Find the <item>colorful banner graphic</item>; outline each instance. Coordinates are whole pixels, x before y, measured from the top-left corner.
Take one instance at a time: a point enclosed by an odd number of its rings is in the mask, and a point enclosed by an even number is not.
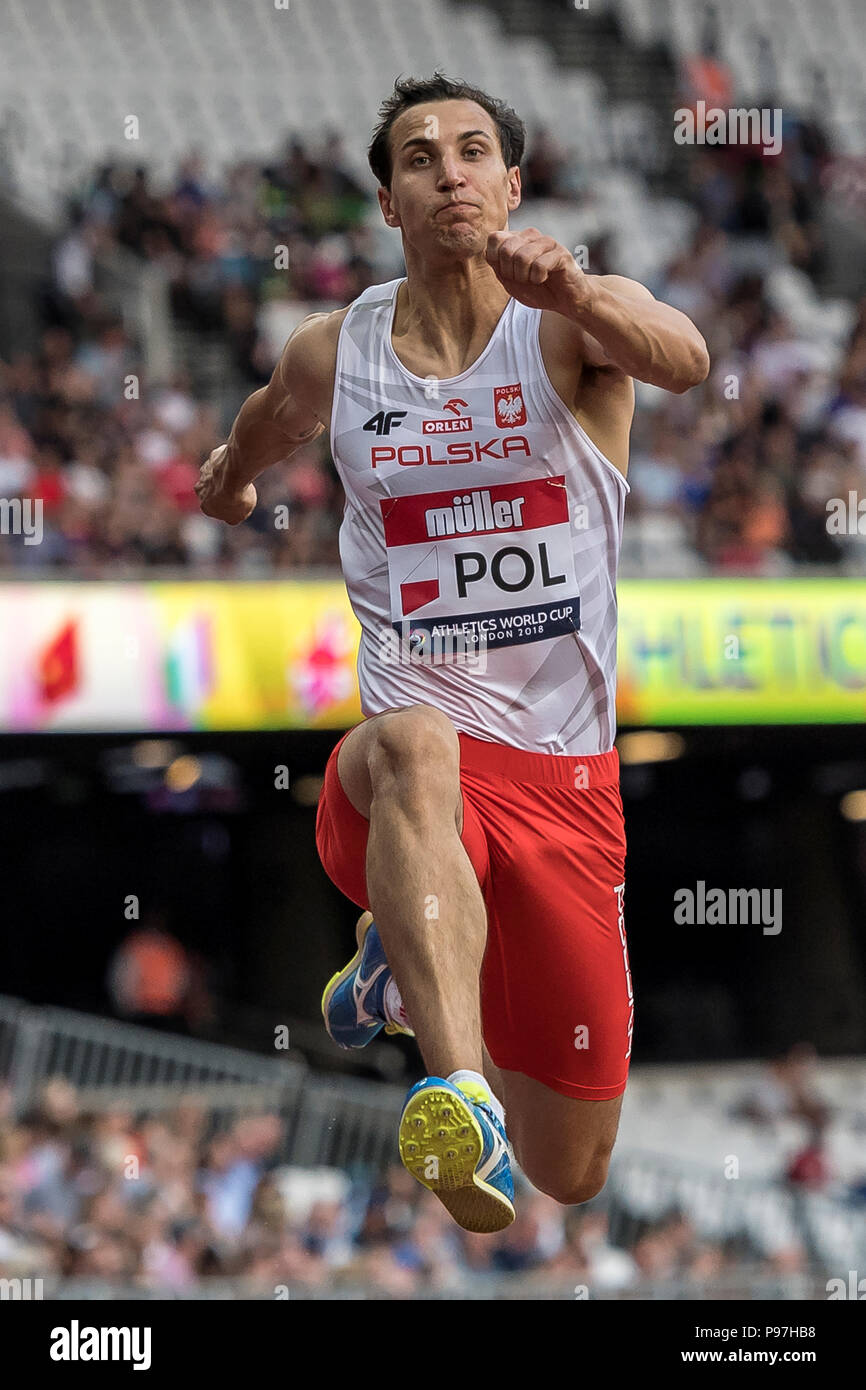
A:
[[[618,715],[621,725],[760,724],[864,722],[866,715],[866,580],[796,579],[788,581],[711,579],[694,581],[622,581],[619,588]]]
[[[341,582],[155,582],[141,583],[0,583],[0,728],[9,731],[147,731],[345,728],[362,718],[355,674],[359,629]],[[619,725],[653,725],[865,722],[866,714],[866,580],[792,580],[620,581],[618,704]]]

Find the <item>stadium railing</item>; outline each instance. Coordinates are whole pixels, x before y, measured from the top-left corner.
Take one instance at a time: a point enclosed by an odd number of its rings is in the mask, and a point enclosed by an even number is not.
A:
[[[284,1140],[278,1156],[281,1162],[304,1166],[380,1168],[390,1157],[404,1089],[363,1080],[315,1077],[301,1061],[268,1057],[214,1043],[193,1040],[122,1022],[98,1018],[59,1008],[34,1006],[0,995],[0,1084],[9,1091],[11,1115],[20,1116],[35,1103],[44,1084],[60,1078],[74,1088],[80,1109],[96,1113],[119,1107],[142,1117],[171,1110],[181,1104],[205,1106],[211,1114],[213,1130],[227,1129],[240,1115],[257,1109],[277,1113],[283,1122]]]
[[[59,1008],[31,1006],[14,999],[0,996],[0,1080],[11,1092],[12,1114],[20,1115],[35,1099],[43,1083],[60,1078],[74,1087],[83,1108],[106,1109],[118,1104],[128,1109],[154,1110],[177,1104],[186,1093],[206,1094],[216,1102],[220,1090],[226,1103],[228,1086],[235,1101],[252,1089],[272,1091],[275,1099],[285,1101],[298,1092],[306,1069],[302,1064],[216,1044],[184,1038],[129,1024],[94,1017]]]

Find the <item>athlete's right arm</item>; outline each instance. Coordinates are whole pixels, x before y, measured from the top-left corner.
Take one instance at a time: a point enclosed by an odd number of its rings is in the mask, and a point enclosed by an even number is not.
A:
[[[253,392],[245,401],[234,422],[227,442],[214,450],[203,465],[195,488],[203,513],[234,525],[245,520],[255,508],[257,498],[253,481],[270,466],[291,456],[300,446],[316,438],[326,428],[332,392],[337,339],[344,312],[311,314],[298,326],[289,339],[267,385]]]

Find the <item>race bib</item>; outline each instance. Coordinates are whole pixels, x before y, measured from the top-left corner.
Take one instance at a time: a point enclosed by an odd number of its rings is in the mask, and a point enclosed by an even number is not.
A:
[[[459,634],[467,644],[485,642],[488,649],[544,640],[579,630],[580,618],[569,504],[564,475],[517,482],[380,499],[388,563],[392,626],[403,638],[421,644]]]

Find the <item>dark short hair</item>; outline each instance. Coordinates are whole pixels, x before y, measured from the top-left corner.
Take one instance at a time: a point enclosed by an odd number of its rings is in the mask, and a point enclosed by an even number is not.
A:
[[[389,138],[391,128],[399,115],[414,105],[446,100],[465,100],[475,102],[489,114],[497,126],[502,156],[507,169],[520,164],[524,152],[526,131],[524,123],[511,107],[468,83],[450,79],[438,70],[428,79],[398,78],[392,94],[383,102],[379,112],[380,119],[368,149],[368,160],[373,173],[380,185],[390,188],[392,173],[392,162]]]

